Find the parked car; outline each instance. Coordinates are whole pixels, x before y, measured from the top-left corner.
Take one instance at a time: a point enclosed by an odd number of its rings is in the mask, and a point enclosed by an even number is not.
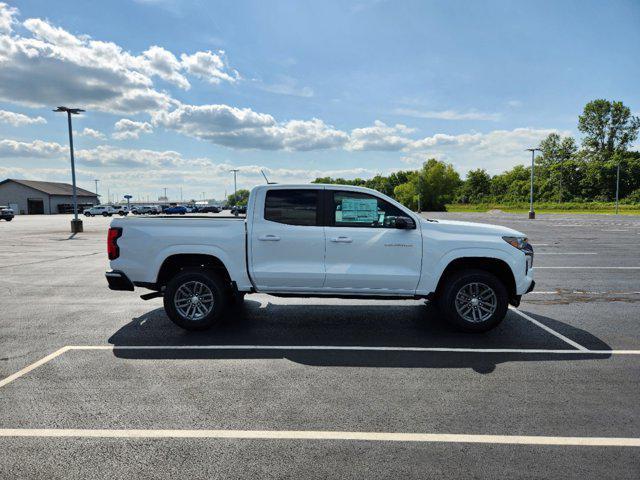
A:
[[[157,214],[158,210],[155,205],[138,205],[131,208],[131,213],[138,215],[145,214]]]
[[[199,207],[195,205],[186,205],[185,207],[187,211],[187,213],[198,213],[199,211]]]
[[[247,207],[245,206],[233,206],[231,209],[231,214],[236,215],[242,214],[246,214],[247,212]]]
[[[116,290],[133,290],[135,285],[156,291],[146,297],[163,296],[166,314],[178,325],[191,331],[208,328],[221,319],[228,304],[240,301],[245,293],[261,292],[277,296],[302,296],[416,299],[423,298],[433,302],[453,325],[465,331],[484,332],[498,325],[506,315],[509,303],[518,307],[522,295],[534,289],[533,249],[523,233],[506,227],[459,221],[425,219],[391,198],[371,189],[356,186],[309,184],[296,186],[264,185],[251,190],[247,218],[207,217],[191,218],[178,221],[159,218],[151,222],[134,219],[113,219],[108,236],[108,253],[112,270],[106,273],[109,288]]]
[[[173,214],[178,214],[183,215],[187,213],[187,208],[183,206],[173,206],[165,209],[163,213],[170,215]]]
[[[15,217],[14,213],[13,209],[12,209],[7,206],[0,206],[0,219],[8,221],[10,221]]]
[[[221,209],[219,207],[211,205],[207,205],[209,206],[204,206],[199,209],[199,213],[220,213],[221,211]]]
[[[118,212],[110,205],[97,205],[90,208],[91,209],[84,210],[84,215],[88,217],[92,217],[97,215],[101,215],[106,217]]]
[[[125,205],[113,205],[112,208],[114,209],[114,213],[116,213],[121,216],[125,216],[129,214],[129,209],[130,208]]]

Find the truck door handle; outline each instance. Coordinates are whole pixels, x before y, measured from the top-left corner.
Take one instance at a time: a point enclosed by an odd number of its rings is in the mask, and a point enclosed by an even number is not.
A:
[[[264,241],[279,241],[280,239],[280,237],[276,235],[268,234],[267,235],[263,235],[258,237],[259,240]]]
[[[337,243],[352,243],[352,238],[344,236],[338,236],[340,237],[335,237],[330,239],[332,242]]]

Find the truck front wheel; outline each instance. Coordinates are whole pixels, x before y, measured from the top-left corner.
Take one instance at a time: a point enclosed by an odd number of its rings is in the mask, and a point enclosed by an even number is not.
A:
[[[164,308],[170,319],[177,325],[188,330],[203,330],[211,327],[220,320],[228,303],[227,289],[223,281],[215,273],[200,269],[184,270],[169,281],[164,292]]]
[[[503,283],[494,275],[484,270],[468,270],[456,272],[446,279],[438,299],[439,308],[451,324],[461,330],[468,332],[485,332],[497,326],[505,317],[508,307],[508,293]]]

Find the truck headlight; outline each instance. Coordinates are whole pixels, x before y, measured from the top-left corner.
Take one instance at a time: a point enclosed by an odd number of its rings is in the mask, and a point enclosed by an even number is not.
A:
[[[505,241],[515,248],[531,254],[533,253],[533,249],[531,245],[526,237],[518,237],[504,236],[503,239]]]

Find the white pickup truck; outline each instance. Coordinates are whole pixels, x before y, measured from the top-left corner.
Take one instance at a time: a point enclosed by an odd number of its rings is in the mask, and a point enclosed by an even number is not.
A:
[[[533,250],[524,234],[506,227],[457,221],[425,219],[392,199],[374,190],[353,186],[312,184],[308,185],[267,185],[254,188],[249,197],[246,217],[163,216],[113,219],[108,235],[108,253],[111,269],[106,275],[111,290],[134,290],[134,286],[153,290],[141,298],[163,297],[166,313],[178,325],[191,331],[211,327],[231,304],[241,302],[244,294],[258,292],[278,296],[415,299],[424,298],[434,302],[450,322],[464,331],[479,332],[490,330],[505,318],[509,302],[517,306],[522,295],[534,289]]]

